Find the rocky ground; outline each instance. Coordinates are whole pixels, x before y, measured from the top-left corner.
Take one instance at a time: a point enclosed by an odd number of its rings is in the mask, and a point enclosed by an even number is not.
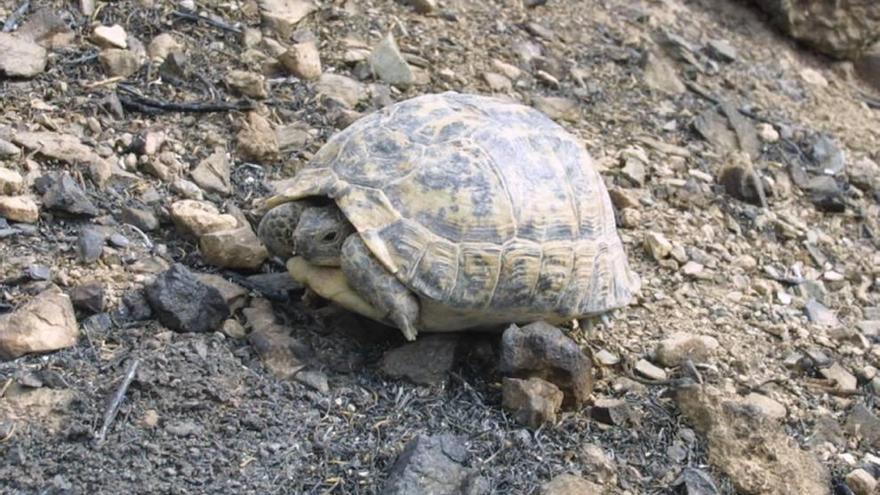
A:
[[[880,425],[875,397],[880,391],[880,303],[878,101],[849,64],[817,56],[777,33],[750,6],[729,0],[600,2],[596,1],[329,1],[312,4],[302,0],[65,2],[0,0],[0,307],[0,485],[3,493],[382,493],[722,493],[873,494],[880,469]],[[367,112],[412,96],[446,90],[492,94],[534,105],[584,140],[609,186],[629,258],[643,285],[637,302],[596,327],[533,328],[544,350],[563,349],[562,378],[511,380],[518,333],[425,338],[409,345],[395,332],[326,306],[289,280],[254,235],[261,199],[281,185],[337,131]],[[595,384],[583,388],[591,363]]]

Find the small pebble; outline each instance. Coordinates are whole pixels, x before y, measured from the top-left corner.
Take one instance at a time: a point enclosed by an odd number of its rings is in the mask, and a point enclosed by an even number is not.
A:
[[[667,372],[644,359],[640,359],[636,364],[634,368],[637,373],[647,378],[658,381],[666,380],[668,377]]]

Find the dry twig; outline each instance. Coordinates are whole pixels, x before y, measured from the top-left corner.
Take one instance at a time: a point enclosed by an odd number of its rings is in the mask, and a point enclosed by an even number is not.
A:
[[[18,25],[22,17],[26,14],[29,9],[30,5],[30,0],[25,0],[6,20],[3,25],[2,32],[10,32],[14,30]]]
[[[103,444],[110,427],[117,414],[122,401],[136,373],[139,363],[139,359],[134,359],[129,366],[125,376],[116,391],[103,416],[103,424],[101,429],[96,435],[95,440],[97,445]]]
[[[190,11],[182,10],[172,11],[172,15],[184,19],[194,21],[202,21],[213,27],[226,31],[227,31],[237,34],[242,34],[240,29],[222,21],[195,13]]]
[[[202,113],[251,110],[253,106],[251,102],[243,101],[233,103],[204,101],[200,102],[172,102],[159,100],[143,96],[127,85],[120,84],[117,91],[117,95],[122,105],[127,108],[150,114],[155,114],[164,111]]]

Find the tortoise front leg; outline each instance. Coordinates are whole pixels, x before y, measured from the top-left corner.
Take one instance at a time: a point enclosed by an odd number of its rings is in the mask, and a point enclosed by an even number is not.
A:
[[[359,235],[356,233],[349,236],[342,245],[341,265],[342,271],[350,286],[376,309],[399,328],[407,340],[415,340],[418,331],[415,325],[419,318],[419,305],[417,297],[393,275],[386,270],[372,254]]]

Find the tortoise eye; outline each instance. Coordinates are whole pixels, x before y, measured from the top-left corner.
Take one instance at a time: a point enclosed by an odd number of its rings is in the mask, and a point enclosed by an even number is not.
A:
[[[331,242],[335,242],[337,239],[337,232],[333,231],[335,232],[330,232],[324,235],[321,239],[322,242],[330,243]]]

